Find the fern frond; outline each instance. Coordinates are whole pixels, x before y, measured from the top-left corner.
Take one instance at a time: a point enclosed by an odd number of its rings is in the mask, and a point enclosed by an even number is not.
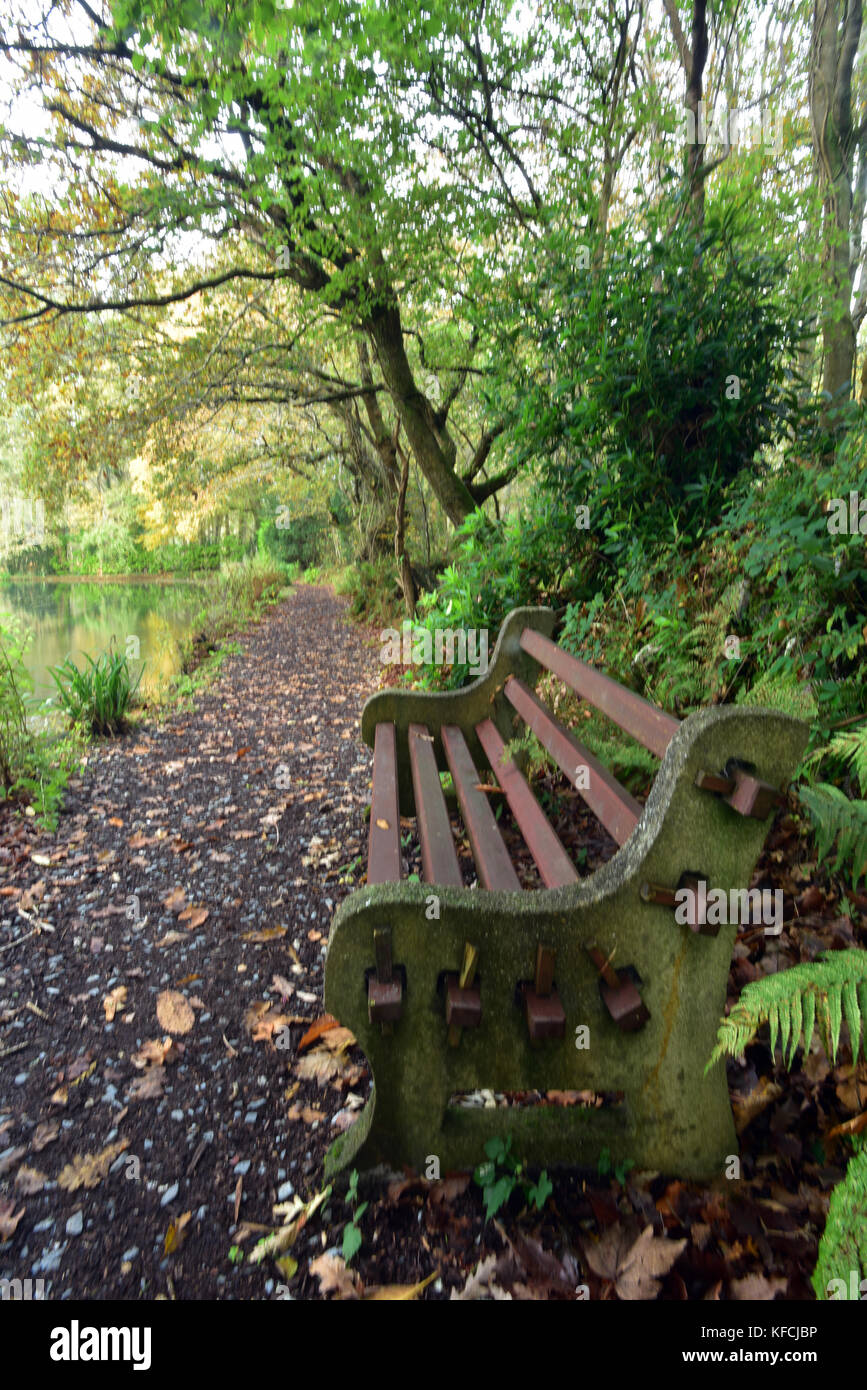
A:
[[[790,1068],[803,1030],[805,1055],[809,1051],[814,1029],[814,1023],[818,1023],[820,1041],[831,1062],[836,1060],[843,1020],[847,1024],[852,1045],[853,1060],[858,1060],[859,1046],[867,1059],[867,1029],[862,1030],[862,1016],[867,1010],[867,951],[854,948],[846,951],[826,952],[820,960],[796,966],[747,985],[727,1018],[721,1020],[715,1047],[705,1068],[705,1073],[722,1056],[740,1056],[762,1025],[768,1022],[772,1055],[780,1036],[784,1064]]]
[[[838,1300],[861,1299],[860,1282],[867,1279],[867,1147],[850,1159],[844,1179],[835,1187],[831,1195],[826,1226],[819,1244],[817,1265],[812,1276],[812,1284],[818,1300]]]
[[[867,871],[867,800],[851,800],[838,788],[828,783],[817,783],[812,787],[802,786],[798,787],[798,795],[808,813],[814,829],[819,858],[825,860],[837,840],[837,851],[833,869],[839,872],[851,863],[852,884],[855,888]]]

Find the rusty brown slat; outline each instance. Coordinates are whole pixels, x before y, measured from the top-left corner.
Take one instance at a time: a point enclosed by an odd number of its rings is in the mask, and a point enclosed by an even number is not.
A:
[[[680,726],[680,721],[562,649],[538,632],[525,628],[520,639],[521,647],[572,689],[659,757],[663,756],[673,735]]]
[[[554,888],[575,882],[579,877],[559,838],[548,821],[522,774],[510,758],[503,764],[502,758],[505,745],[496,727],[490,719],[476,726],[476,733],[497,779],[502,787],[514,816],[546,887]]]
[[[454,845],[445,799],[443,794],[433,746],[433,739],[426,727],[418,724],[410,724],[408,734],[409,750],[424,878],[427,883],[463,887],[463,880]]]
[[[584,746],[577,741],[565,727],[524,683],[511,676],[505,684],[504,693],[532,731],[576,787],[588,806],[621,846],[628,839],[642,812],[641,805]],[[588,768],[588,787],[578,786],[577,770],[581,764]]]
[[[394,723],[381,723],[376,726],[374,753],[373,783],[370,821],[367,880],[369,884],[399,881],[401,876],[400,830],[398,804],[396,736]]]
[[[487,794],[476,789],[479,777],[461,731],[457,726],[448,725],[441,728],[442,742],[455,785],[462,816],[468,835],[482,886],[488,890],[521,891],[521,886],[487,799]]]

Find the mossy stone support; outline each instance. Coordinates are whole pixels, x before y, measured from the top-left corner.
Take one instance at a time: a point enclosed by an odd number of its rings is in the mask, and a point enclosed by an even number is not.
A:
[[[520,648],[520,637],[525,628],[531,628],[550,638],[557,619],[550,608],[525,607],[512,611],[504,621],[485,675],[458,691],[436,692],[390,689],[376,693],[368,699],[362,711],[361,728],[363,741],[373,749],[376,724],[393,722],[396,726],[399,803],[402,816],[415,815],[414,796],[408,747],[408,728],[413,723],[425,725],[434,738],[434,750],[439,770],[449,770],[439,733],[443,726],[453,724],[461,728],[477,767],[484,768],[488,765],[475,733],[475,725],[488,718],[492,718],[505,742],[514,737],[517,716],[501,691],[508,677],[514,675],[534,686],[541,670],[539,663]]]
[[[714,939],[676,923],[673,909],[642,901],[639,890],[644,880],[675,887],[683,873],[697,873],[712,888],[746,888],[770,823],[741,817],[718,798],[693,785],[699,770],[721,770],[732,757],[753,766],[756,776],[779,787],[791,777],[806,743],[807,726],[771,710],[718,706],[686,718],[667,749],[639,823],[624,846],[588,879],[565,888],[521,893],[494,893],[407,882],[362,887],[342,903],[331,928],[325,971],[325,1008],[353,1031],[373,1070],[374,1092],[358,1123],[331,1146],[326,1169],[410,1166],[421,1173],[435,1154],[442,1172],[479,1163],[487,1137],[511,1133],[521,1159],[540,1165],[594,1166],[604,1145],[617,1160],[630,1158],[643,1167],[706,1180],[720,1175],[737,1146],[724,1068],[703,1074],[723,1011],[736,924],[723,925]],[[555,984],[566,1016],[566,1037],[531,1046],[515,993],[519,981],[532,979],[539,943],[556,950]],[[468,1110],[449,1106],[450,1096],[482,1087],[498,1090],[550,1089],[624,1092],[623,1104],[599,1109],[548,1107]],[[635,966],[651,1017],[641,1032],[621,1033],[600,998],[597,971],[583,947],[593,943],[612,958],[613,967]],[[374,966],[374,928],[391,928],[393,962],[407,971],[403,1014],[388,1036],[368,1020],[365,971]],[[438,983],[443,972],[460,970],[465,941],[478,946],[483,1021],[450,1047]],[[409,716],[433,728],[452,721],[467,730],[480,712],[433,718],[432,707]],[[589,1048],[576,1048],[576,1028],[589,1026]],[[376,719],[394,718],[393,709],[377,708]],[[439,919],[430,916],[433,896],[439,900]]]

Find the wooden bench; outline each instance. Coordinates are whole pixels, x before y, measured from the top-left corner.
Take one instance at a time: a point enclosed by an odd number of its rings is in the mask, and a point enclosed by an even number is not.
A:
[[[771,821],[805,745],[808,727],[773,710],[716,706],[679,721],[554,644],[553,611],[524,607],[505,619],[487,674],[458,692],[432,693],[388,689],[369,698],[362,713],[362,736],[374,753],[367,884],[345,899],[332,923],[325,970],[325,1006],[354,1033],[370,1062],[375,1086],[358,1122],[333,1144],[326,1169],[410,1166],[420,1173],[470,1167],[482,1160],[485,1140],[512,1133],[515,1153],[536,1164],[595,1165],[603,1147],[642,1166],[702,1179],[721,1173],[737,1145],[723,1068],[702,1074],[721,1018],[737,922],[714,927],[702,922],[701,889],[745,890]],[[609,861],[582,880],[514,759],[503,750],[526,727],[533,732],[620,847]],[[533,688],[547,671],[662,761],[643,807],[546,707]],[[524,892],[479,776],[491,769],[546,887]],[[502,1092],[584,1092],[592,1103],[468,1109],[451,1099],[481,1088]],[[449,770],[474,860],[479,886],[465,885],[439,772]],[[402,881],[401,817],[416,817],[424,881]]]

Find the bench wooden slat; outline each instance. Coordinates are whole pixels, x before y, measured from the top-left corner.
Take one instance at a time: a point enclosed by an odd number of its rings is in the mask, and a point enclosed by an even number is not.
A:
[[[381,723],[376,726],[374,753],[373,783],[370,820],[367,880],[369,884],[399,881],[401,876],[400,828],[398,802],[396,733],[394,723]]]
[[[498,828],[486,794],[478,789],[479,776],[461,730],[455,725],[444,725],[441,730],[442,741],[456,789],[462,816],[470,842],[482,886],[488,890],[521,891],[521,886]]]
[[[580,793],[588,806],[620,846],[628,839],[642,812],[642,806],[613,776],[568,730],[522,681],[510,676],[504,687],[504,694]],[[588,768],[588,787],[578,786],[577,768],[583,764]]]
[[[546,887],[555,888],[576,882],[579,876],[566,851],[522,774],[511,759],[502,762],[505,745],[494,723],[489,719],[476,726],[476,733],[497,779],[502,787],[514,816]]]
[[[425,726],[411,723],[408,732],[408,742],[424,877],[427,883],[463,887],[463,880],[455,848],[445,799],[442,789],[433,746],[433,738]]]
[[[559,647],[540,633],[525,628],[520,639],[521,647],[572,689],[659,757],[663,756],[673,735],[680,726],[680,721]]]

